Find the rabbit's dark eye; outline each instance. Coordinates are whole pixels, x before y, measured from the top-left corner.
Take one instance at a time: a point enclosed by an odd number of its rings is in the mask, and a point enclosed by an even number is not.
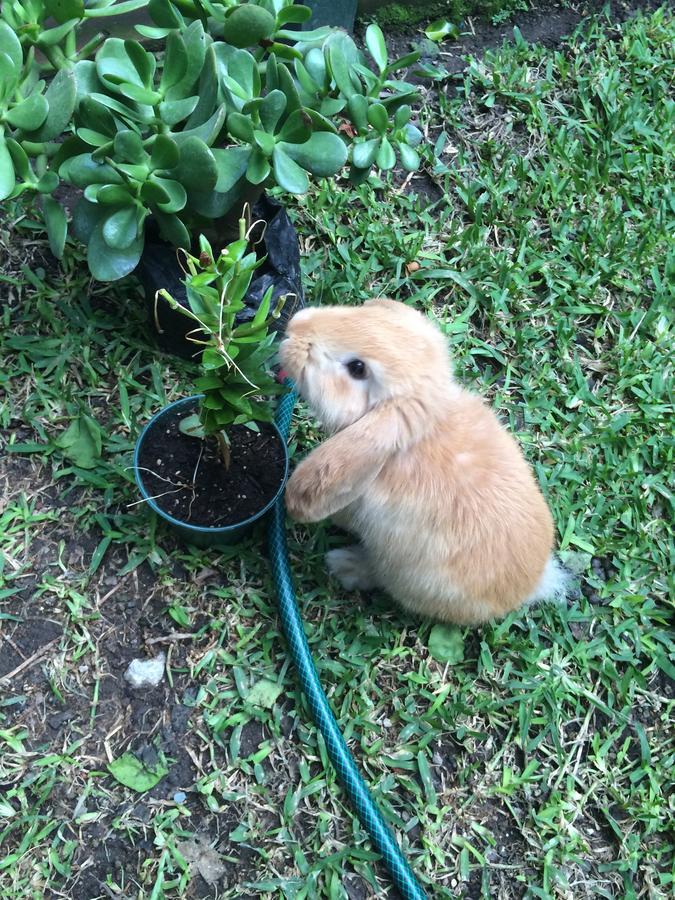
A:
[[[365,363],[359,359],[351,359],[346,365],[349,373],[352,378],[356,380],[361,380],[365,379],[367,375],[367,371]]]

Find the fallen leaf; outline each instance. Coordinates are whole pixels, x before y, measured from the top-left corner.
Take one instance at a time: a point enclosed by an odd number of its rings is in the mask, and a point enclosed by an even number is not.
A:
[[[65,456],[80,468],[87,469],[94,468],[101,456],[102,448],[101,428],[95,420],[84,414],[72,421],[68,428],[54,443],[62,450]]]
[[[247,693],[245,700],[252,705],[264,708],[271,708],[283,690],[283,686],[276,682],[263,678],[254,685]]]
[[[341,122],[337,129],[339,133],[343,133],[350,137],[355,137],[357,133],[356,129],[348,122]]]
[[[169,771],[164,758],[161,753],[155,766],[148,766],[131,752],[127,752],[109,764],[108,769],[115,779],[120,783],[138,792],[144,792],[154,787]]]
[[[177,849],[194,872],[195,868],[207,884],[215,884],[225,873],[226,869],[219,854],[212,848],[206,839],[200,836],[195,836],[195,838],[177,843]]]
[[[447,37],[457,38],[459,35],[459,29],[449,21],[440,19],[429,24],[425,31],[426,37],[435,42],[441,42]]]
[[[428,647],[430,655],[436,660],[443,663],[454,664],[464,660],[464,638],[461,630],[457,626],[441,625],[434,625],[430,633]]]

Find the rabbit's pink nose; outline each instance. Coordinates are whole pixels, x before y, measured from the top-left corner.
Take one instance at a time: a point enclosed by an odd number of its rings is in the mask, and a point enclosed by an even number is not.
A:
[[[278,382],[283,384],[288,377],[288,376],[285,370],[281,369],[277,372],[276,377],[276,379]]]

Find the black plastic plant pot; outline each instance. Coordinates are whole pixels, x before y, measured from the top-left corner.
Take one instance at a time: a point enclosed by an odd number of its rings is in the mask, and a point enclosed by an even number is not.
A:
[[[259,235],[256,247],[257,255],[265,260],[256,272],[245,300],[246,306],[236,318],[239,323],[250,321],[254,316],[266,291],[272,286],[272,307],[280,296],[285,295],[287,299],[281,316],[276,325],[276,330],[281,331],[290,317],[304,305],[301,281],[300,250],[296,231],[283,206],[262,195],[253,208],[252,221],[259,224],[252,229],[251,242]],[[145,249],[135,273],[144,290],[148,318],[159,346],[162,350],[186,359],[199,359],[200,347],[188,339],[188,334],[194,331],[194,322],[163,300],[155,300],[158,289],[166,289],[177,302],[187,307],[187,298],[183,282],[184,274],[178,262],[175,247],[163,241],[149,229],[146,238]],[[214,251],[221,250],[217,242],[212,241]],[[229,241],[223,235],[222,247]]]
[[[157,516],[167,523],[184,542],[202,547],[217,547],[235,544],[250,534],[256,526],[262,523],[284,490],[288,475],[289,462],[287,445],[276,424],[270,423],[266,427],[271,437],[278,441],[280,449],[280,459],[278,465],[278,485],[272,495],[268,496],[260,509],[233,523],[221,526],[205,525],[182,520],[169,513],[158,504],[164,494],[172,492],[172,485],[168,485],[157,493],[149,482],[154,474],[149,466],[143,464],[151,443],[166,427],[169,420],[176,420],[178,413],[189,415],[197,410],[201,395],[176,400],[155,415],[144,428],[137,441],[134,456],[134,475],[143,500]],[[167,454],[173,450],[167,443]],[[187,438],[191,441],[198,441],[198,438]]]

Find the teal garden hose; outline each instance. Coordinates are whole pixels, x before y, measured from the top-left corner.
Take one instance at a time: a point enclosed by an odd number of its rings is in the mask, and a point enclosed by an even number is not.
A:
[[[425,895],[400,849],[393,834],[384,821],[348,749],[321,685],[311,654],[297,604],[290,572],[285,532],[285,509],[282,495],[273,507],[269,528],[269,548],[281,622],[302,687],[308,701],[313,718],[323,737],[332,763],[344,786],[362,824],[369,834],[374,846],[381,855],[395,885],[405,900],[425,900]],[[283,437],[287,438],[296,395],[293,390],[281,398],[275,421]]]

